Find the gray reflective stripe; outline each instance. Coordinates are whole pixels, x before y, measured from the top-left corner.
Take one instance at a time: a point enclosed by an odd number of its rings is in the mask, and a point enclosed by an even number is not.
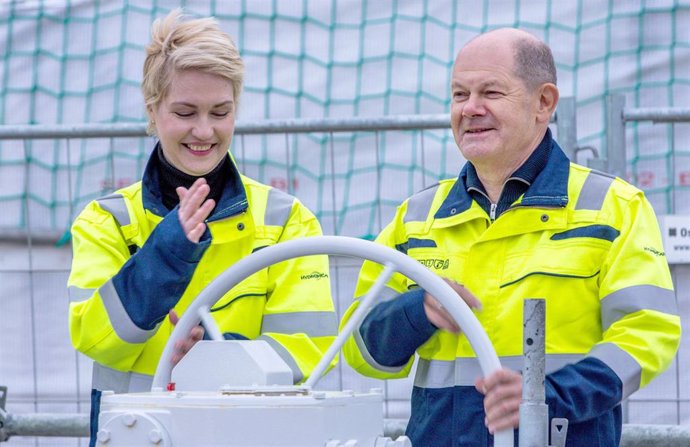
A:
[[[290,352],[274,339],[268,336],[261,335],[256,339],[266,341],[278,354],[288,366],[292,370],[293,376],[293,383],[297,383],[303,380],[304,376],[292,355],[291,356]]]
[[[274,188],[269,191],[264,218],[264,224],[274,226],[285,226],[290,215],[294,201],[293,197],[277,189]]]
[[[619,290],[605,297],[601,302],[601,312],[602,330],[607,330],[612,324],[630,314],[644,310],[650,310],[673,315],[678,315],[678,310],[674,292],[672,290],[650,285],[638,285]]]
[[[111,280],[108,280],[99,290],[101,298],[113,328],[119,337],[124,341],[131,343],[142,343],[146,341],[155,334],[157,328],[150,330],[144,330],[138,327],[131,319],[124,308]]]
[[[377,370],[389,373],[397,373],[403,370],[406,365],[398,367],[390,367],[379,364],[371,355],[368,350],[362,338],[358,326],[353,332],[353,337],[356,344],[360,353],[367,364],[373,368]]]
[[[150,391],[153,381],[153,376],[131,372],[124,372],[115,370],[95,362],[94,361],[92,375],[92,388],[103,391],[110,390],[116,393],[141,392]]]
[[[377,302],[384,302],[390,301],[400,295],[400,293],[390,287],[384,286],[381,290]],[[363,296],[358,297],[354,299],[358,300],[361,299]],[[373,305],[376,305],[376,300]]]
[[[624,399],[640,388],[641,374],[641,367],[632,356],[613,343],[604,343],[595,346],[588,355],[592,357],[597,358],[611,368],[620,379],[623,385],[623,392],[622,399]]]
[[[419,358],[414,381],[414,386],[425,388],[433,388],[431,389],[452,387],[455,382],[454,378],[455,370],[455,361],[430,360]]]
[[[353,337],[359,351],[366,363],[375,369],[390,373],[397,373],[403,370],[406,365],[398,367],[391,367],[382,365],[377,362],[369,352],[361,336],[360,329],[362,321],[360,323],[353,331]],[[388,287],[383,287],[378,298],[378,302],[384,302],[390,301],[397,297],[400,293]],[[361,296],[355,299],[358,300],[362,298]],[[374,306],[378,303],[374,302]]]
[[[84,289],[74,286],[68,286],[68,296],[70,301],[74,302],[83,301],[91,297],[95,291],[95,289]]]
[[[373,302],[372,308],[376,306],[377,304],[390,301],[402,294],[389,287],[383,286],[379,294],[378,299]],[[355,302],[360,300],[365,296],[363,295],[355,298]],[[360,324],[361,327],[361,321]]]
[[[287,334],[304,333],[311,337],[332,336],[337,335],[338,320],[335,312],[299,312],[264,315],[261,330],[262,333],[270,332]]]
[[[404,223],[415,221],[425,222],[427,218],[431,208],[433,200],[439,185],[435,185],[412,196],[408,201],[407,210],[403,219]]]
[[[96,200],[100,207],[112,215],[120,226],[124,226],[130,224],[130,219],[125,200],[121,194],[112,194],[108,196],[100,198]]]
[[[417,367],[414,385],[423,388],[444,388],[456,386],[474,386],[476,379],[484,375],[476,358],[458,358],[454,361],[429,360],[420,358]],[[546,359],[546,375],[555,371],[569,364],[575,363],[583,359],[584,355],[574,354],[547,354]],[[523,356],[504,356],[499,358],[502,367],[521,372],[524,362]]]
[[[596,171],[590,171],[583,185],[575,207],[576,210],[600,210],[603,204],[605,197],[614,178],[606,174]]]

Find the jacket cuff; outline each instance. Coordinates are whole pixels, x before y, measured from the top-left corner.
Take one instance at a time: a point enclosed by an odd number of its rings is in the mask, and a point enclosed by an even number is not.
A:
[[[398,299],[401,303],[404,312],[411,327],[423,337],[425,342],[438,329],[429,321],[424,310],[424,297],[425,291],[420,288],[416,288],[400,295]]]
[[[600,360],[593,357],[587,357],[575,363],[568,365],[547,375],[545,379],[545,395],[549,410],[549,420],[554,417],[567,418],[572,425],[604,416],[620,403],[622,399],[622,383],[614,371]]]
[[[390,301],[383,302],[374,307],[364,320],[359,330],[360,335],[369,353],[376,362],[382,365],[392,367],[398,367],[407,363],[417,348],[426,342],[435,332],[436,328],[428,322],[423,308],[424,290],[416,289],[402,294]]]
[[[207,227],[199,242],[195,243],[187,239],[179,219],[177,207],[167,214],[154,231],[156,235],[162,242],[161,246],[168,248],[172,254],[181,260],[190,263],[198,263],[211,242],[211,236]]]

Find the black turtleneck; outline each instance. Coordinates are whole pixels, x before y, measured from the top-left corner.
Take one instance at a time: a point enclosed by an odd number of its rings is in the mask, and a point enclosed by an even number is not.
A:
[[[192,176],[181,171],[168,162],[163,153],[160,143],[157,149],[157,155],[160,162],[159,167],[159,174],[160,188],[163,204],[169,210],[171,210],[180,203],[176,191],[177,186],[182,186],[189,189],[198,178],[204,177],[210,187],[210,191],[208,198],[214,199],[217,204],[219,200],[231,170],[229,166],[230,160],[228,155],[211,171],[205,175],[201,176]]]

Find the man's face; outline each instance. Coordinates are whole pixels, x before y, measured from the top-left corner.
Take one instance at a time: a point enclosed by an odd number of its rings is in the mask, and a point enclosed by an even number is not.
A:
[[[492,40],[480,38],[466,46],[459,54],[454,65],[451,82],[451,124],[455,140],[465,158],[478,166],[509,165],[522,163],[529,155],[539,142],[541,130],[537,128],[536,112],[539,105],[539,93],[529,91],[522,81],[513,72],[513,51],[510,45]]]

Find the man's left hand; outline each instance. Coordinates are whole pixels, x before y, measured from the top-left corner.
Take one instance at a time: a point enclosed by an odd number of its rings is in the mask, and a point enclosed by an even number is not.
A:
[[[487,377],[478,379],[475,384],[476,389],[484,395],[484,406],[486,415],[485,424],[492,434],[499,431],[518,427],[519,421],[519,408],[522,398],[522,377],[519,373],[505,368],[494,372]]]

